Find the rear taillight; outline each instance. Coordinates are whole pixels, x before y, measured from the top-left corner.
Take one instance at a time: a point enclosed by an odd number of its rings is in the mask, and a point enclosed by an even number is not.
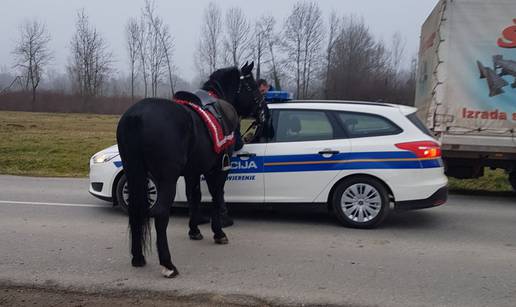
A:
[[[419,141],[415,142],[411,142],[401,143],[395,144],[396,147],[401,149],[410,151],[414,153],[418,158],[436,158],[441,157],[441,149],[438,143],[430,141]]]

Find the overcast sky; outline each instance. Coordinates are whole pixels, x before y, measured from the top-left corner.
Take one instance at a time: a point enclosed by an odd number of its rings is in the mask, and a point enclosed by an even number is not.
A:
[[[69,42],[73,34],[77,9],[84,8],[91,22],[105,38],[115,56],[116,68],[120,71],[127,71],[127,57],[124,28],[129,17],[138,16],[144,0],[1,0],[0,15],[0,67],[11,69],[13,62],[12,50],[18,35],[19,24],[28,19],[36,18],[45,22],[52,37],[51,48],[54,52],[53,68],[63,72],[69,56]],[[407,59],[418,51],[420,27],[438,0],[319,0],[317,2],[325,14],[325,22],[330,11],[334,8],[339,15],[353,14],[362,17],[375,36],[389,42],[392,35],[398,30],[406,41],[405,55]],[[195,76],[193,57],[193,53],[198,40],[203,10],[210,0],[156,0],[158,14],[170,25],[176,44],[174,61],[179,70],[178,74],[188,81]],[[220,0],[215,2],[224,10],[229,7],[239,6],[249,18],[254,19],[265,13],[271,13],[277,18],[278,26],[282,26],[284,21],[290,12],[295,0]]]

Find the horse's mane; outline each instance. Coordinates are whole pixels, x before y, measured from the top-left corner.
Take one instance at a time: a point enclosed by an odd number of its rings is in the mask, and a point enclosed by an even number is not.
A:
[[[227,95],[237,89],[240,72],[238,68],[233,66],[219,69],[214,72],[210,75],[209,80],[204,83],[202,87],[203,90],[213,90],[220,95]],[[226,86],[223,89],[219,88],[222,84]],[[231,97],[226,97],[226,99],[231,99]],[[237,79],[237,82],[232,81]]]

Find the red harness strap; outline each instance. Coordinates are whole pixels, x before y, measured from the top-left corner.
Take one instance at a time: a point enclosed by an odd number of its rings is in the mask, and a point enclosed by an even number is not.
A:
[[[213,114],[203,109],[199,106],[189,101],[176,99],[174,101],[179,104],[184,105],[193,109],[201,118],[205,124],[211,136],[212,141],[213,145],[213,149],[215,153],[220,154],[234,144],[235,142],[234,132],[226,136],[224,135],[223,130],[220,124]],[[211,96],[213,92],[209,92]]]

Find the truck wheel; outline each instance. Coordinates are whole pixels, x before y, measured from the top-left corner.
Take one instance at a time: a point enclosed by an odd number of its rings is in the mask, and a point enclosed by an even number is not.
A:
[[[509,175],[509,181],[512,186],[513,189],[516,193],[516,171],[512,171]]]
[[[117,184],[116,191],[116,196],[117,202],[123,210],[124,212],[128,213],[129,197],[129,190],[125,173],[120,178]],[[150,207],[154,206],[157,200],[158,193],[157,188],[152,178],[147,178],[148,192],[148,200],[150,204]]]
[[[333,210],[337,218],[343,224],[355,228],[373,228],[379,225],[387,216],[389,212],[389,199],[387,190],[381,182],[375,179],[368,177],[355,177],[344,181],[339,184],[334,192],[332,200]]]

